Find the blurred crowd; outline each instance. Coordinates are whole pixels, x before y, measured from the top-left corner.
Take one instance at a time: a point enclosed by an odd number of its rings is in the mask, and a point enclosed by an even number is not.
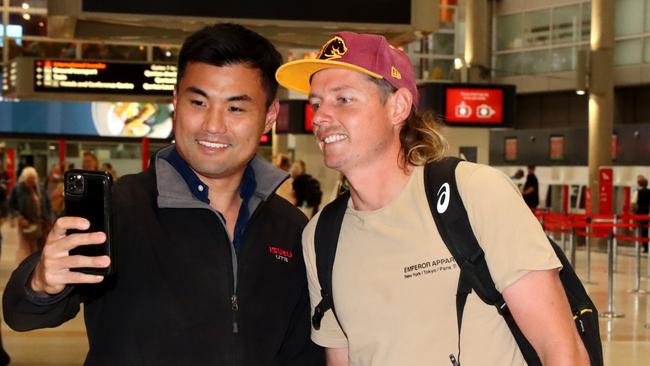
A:
[[[276,193],[300,209],[309,218],[313,217],[318,211],[322,202],[323,193],[321,189],[320,182],[312,176],[306,173],[306,165],[304,161],[299,159],[292,161],[288,155],[282,154],[277,154],[274,159],[274,165],[283,170],[290,173],[290,177],[279,187]]]
[[[0,228],[5,221],[9,221],[11,227],[17,227],[19,240],[16,261],[20,262],[25,258],[42,247],[54,220],[64,214],[65,209],[64,198],[64,173],[75,168],[74,164],[57,164],[51,167],[47,177],[41,178],[35,168],[31,166],[21,167],[18,172],[18,178],[14,186],[10,188],[10,182],[8,172],[0,170]],[[81,170],[104,171],[112,175],[113,180],[117,180],[117,174],[110,163],[106,162],[100,166],[98,158],[92,152],[83,152]],[[0,252],[2,247],[2,234],[0,230]]]

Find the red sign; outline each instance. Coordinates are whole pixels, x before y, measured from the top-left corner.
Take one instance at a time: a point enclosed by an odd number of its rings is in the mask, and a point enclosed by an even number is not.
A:
[[[9,176],[9,182],[8,191],[11,191],[12,187],[16,184],[16,152],[13,148],[9,148],[5,150],[6,152],[6,162],[5,169]]]
[[[599,171],[599,214],[610,215],[612,214],[612,210],[613,180],[613,169],[609,168],[601,167]]]
[[[564,160],[564,136],[551,136],[549,140],[549,156],[551,160]]]
[[[587,215],[591,215],[593,213],[592,212],[591,191],[589,187],[585,187],[585,210]]]
[[[447,121],[474,124],[484,124],[499,125],[503,123],[503,90],[499,89],[491,89],[485,88],[481,89],[467,88],[448,88],[446,91],[446,110],[445,117]]]
[[[313,113],[314,115],[313,109],[310,103],[306,103],[304,109],[305,107],[304,118],[304,124],[303,128],[304,132],[310,133],[313,132]]]

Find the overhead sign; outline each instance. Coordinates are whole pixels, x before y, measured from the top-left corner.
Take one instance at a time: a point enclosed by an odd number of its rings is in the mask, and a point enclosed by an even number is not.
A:
[[[419,110],[424,111],[431,111],[436,115],[442,116],[445,124],[451,126],[470,127],[514,127],[516,115],[516,91],[514,85],[486,84],[459,84],[437,83],[426,83],[418,86],[420,94],[420,101]]]
[[[295,134],[313,134],[313,110],[310,104],[305,100],[284,100],[280,102],[280,109],[275,127],[275,132],[278,134],[284,134],[288,133]]]
[[[450,122],[501,125],[503,121],[503,91],[500,89],[490,89],[486,88],[482,89],[474,88],[447,88],[446,93],[446,104],[445,119]]]
[[[3,94],[7,97],[63,100],[68,99],[76,100],[147,101],[170,101],[176,81],[177,69],[175,65],[160,63],[147,63],[63,60],[24,58],[19,58],[11,61],[9,68],[10,77],[3,89]]]

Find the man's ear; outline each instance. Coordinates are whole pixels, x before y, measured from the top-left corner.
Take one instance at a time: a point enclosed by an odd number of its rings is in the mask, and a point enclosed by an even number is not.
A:
[[[271,129],[273,125],[277,120],[277,119],[279,112],[279,101],[278,99],[274,99],[274,100],[267,110],[264,129],[264,133],[268,133]]]
[[[392,120],[393,124],[400,124],[407,119],[411,112],[413,100],[411,93],[405,88],[399,88],[393,95],[394,100],[393,103]]]

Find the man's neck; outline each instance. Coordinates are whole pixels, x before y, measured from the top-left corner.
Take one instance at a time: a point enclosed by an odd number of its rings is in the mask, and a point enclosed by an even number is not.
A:
[[[413,165],[399,166],[393,162],[390,164],[385,164],[385,166],[367,167],[363,169],[358,169],[354,172],[345,176],[350,184],[350,191],[353,204],[355,209],[362,211],[370,211],[379,209],[385,206],[393,200],[404,188],[408,182],[413,170]]]

